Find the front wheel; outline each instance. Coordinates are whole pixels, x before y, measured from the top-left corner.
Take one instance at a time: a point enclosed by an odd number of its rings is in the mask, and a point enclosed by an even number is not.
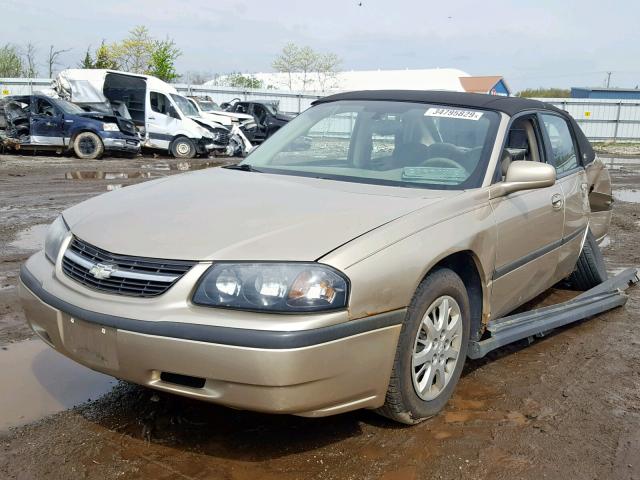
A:
[[[379,411],[382,415],[405,424],[416,424],[440,412],[452,394],[461,374],[465,361],[470,334],[470,311],[468,295],[464,284],[458,275],[450,269],[443,268],[435,271],[427,276],[419,286],[410,305],[400,334],[393,368],[384,406]]]
[[[172,155],[176,158],[181,158],[190,159],[195,157],[196,153],[196,147],[193,141],[186,137],[180,137],[172,142],[170,150]]]
[[[96,159],[101,157],[104,152],[104,144],[98,135],[92,132],[82,132],[77,135],[72,146],[77,157],[81,159]]]

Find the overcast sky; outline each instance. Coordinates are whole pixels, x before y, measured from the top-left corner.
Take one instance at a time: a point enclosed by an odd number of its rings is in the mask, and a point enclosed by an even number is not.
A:
[[[143,23],[157,38],[172,37],[183,52],[177,64],[179,72],[204,71],[214,73],[271,71],[271,62],[287,41],[308,45],[319,51],[335,52],[342,58],[344,70],[451,67],[461,69],[473,75],[503,75],[513,90],[541,86],[595,86],[605,84],[607,71],[612,71],[611,86],[634,87],[640,83],[640,1],[553,0],[446,0],[442,1],[368,0],[340,0],[305,1],[155,0],[47,1],[3,0],[1,9],[3,18],[0,42],[22,45],[30,41],[37,46],[44,73],[45,52],[52,43],[57,47],[74,49],[62,57],[63,66],[75,66],[89,46],[97,47],[103,38],[108,42],[122,39],[133,26]]]

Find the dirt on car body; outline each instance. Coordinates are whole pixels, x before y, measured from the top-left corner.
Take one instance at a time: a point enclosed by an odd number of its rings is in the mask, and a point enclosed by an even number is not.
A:
[[[121,383],[105,396],[30,424],[1,432],[0,478],[126,478],[312,478],[394,479],[429,478],[585,478],[640,479],[640,336],[637,319],[640,312],[640,288],[630,289],[627,306],[549,334],[530,345],[525,341],[492,352],[484,359],[468,363],[452,401],[442,414],[413,428],[402,427],[364,410],[324,419],[310,419],[237,411]],[[64,177],[70,171],[137,172],[156,160],[85,162],[65,158],[4,156],[0,160],[0,209],[2,216],[0,259],[0,345],[9,348],[0,352],[11,356],[12,344],[32,337],[15,298],[18,267],[37,246],[38,226],[52,221],[60,210],[106,190],[112,179],[93,178],[83,181]],[[604,250],[610,273],[640,264],[638,204],[618,196],[614,209],[609,245]],[[615,191],[632,191],[640,183],[640,162],[625,162],[612,169]],[[554,289],[536,300],[540,305],[567,299],[573,294]],[[135,174],[117,181],[125,185],[150,179]],[[162,174],[180,173],[174,160],[165,161],[173,166]]]

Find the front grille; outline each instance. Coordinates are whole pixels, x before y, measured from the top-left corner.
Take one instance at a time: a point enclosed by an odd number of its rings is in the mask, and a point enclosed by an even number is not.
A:
[[[220,129],[215,129],[216,133],[218,133],[218,138],[215,143],[219,145],[228,145],[230,140],[230,132],[226,130]]]
[[[66,275],[89,288],[108,293],[139,297],[153,297],[163,294],[185,274],[196,262],[158,259],[114,254],[101,249],[74,237],[65,252],[62,262],[62,269]],[[104,275],[104,270],[109,270],[109,274]]]

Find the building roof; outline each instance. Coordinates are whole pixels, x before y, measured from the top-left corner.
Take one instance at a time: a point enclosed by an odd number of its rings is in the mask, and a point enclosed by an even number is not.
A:
[[[461,77],[460,80],[462,86],[466,92],[483,93],[489,93],[496,84],[504,78],[500,76],[470,76],[468,77]]]
[[[451,68],[435,68],[429,69],[375,70],[349,71],[338,72],[335,77],[326,81],[324,85],[324,91],[370,90],[396,88],[401,89],[434,90],[464,91],[459,77],[466,77],[470,75],[462,70]],[[307,72],[306,83],[301,72],[293,72],[291,76],[291,91],[323,91],[317,72]],[[289,89],[289,76],[285,73],[255,73],[250,75],[261,81],[266,85]],[[219,79],[206,82],[204,86],[214,86]]]

